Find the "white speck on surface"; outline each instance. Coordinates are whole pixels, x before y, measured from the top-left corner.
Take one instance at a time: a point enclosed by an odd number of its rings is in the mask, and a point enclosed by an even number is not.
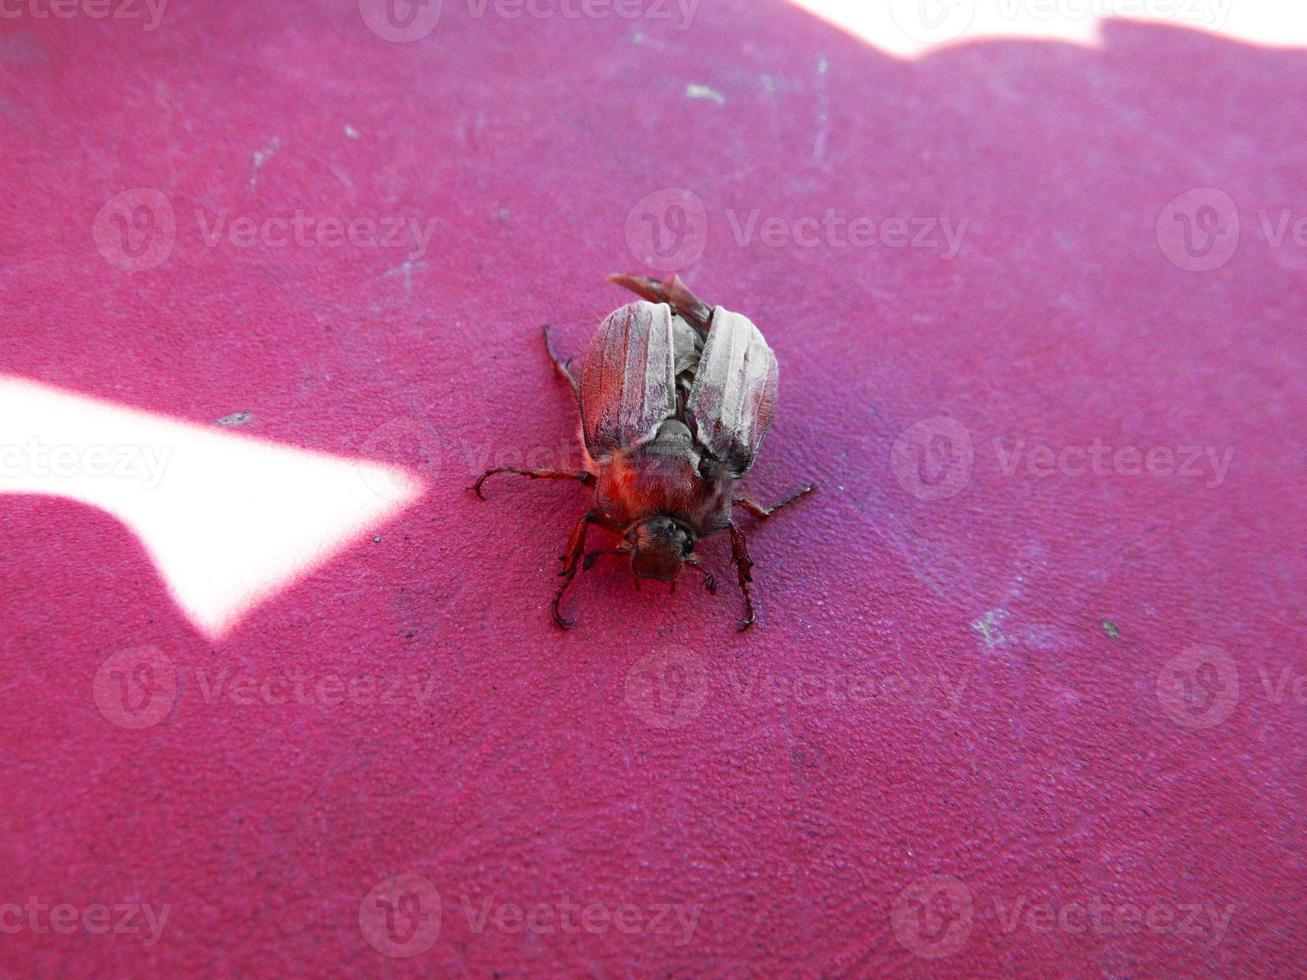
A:
[[[277,137],[273,137],[263,148],[255,151],[251,157],[251,169],[250,186],[254,187],[257,183],[260,171],[266,162],[276,155],[281,148],[281,140]]]
[[[252,417],[251,413],[247,412],[238,412],[227,415],[217,420],[217,424],[227,427],[234,427],[243,425],[249,421]]]
[[[688,83],[685,92],[686,97],[692,99],[701,99],[711,101],[719,105],[723,105],[727,102],[724,96],[711,87],[695,83]]]
[[[358,131],[354,129],[351,125],[346,124],[344,127],[344,133],[346,137],[353,140],[357,140],[360,138]]]
[[[1001,608],[989,610],[971,624],[972,628],[981,634],[987,648],[991,650],[1006,642],[1007,638],[1002,631],[1001,626],[1008,616],[1007,611]]]

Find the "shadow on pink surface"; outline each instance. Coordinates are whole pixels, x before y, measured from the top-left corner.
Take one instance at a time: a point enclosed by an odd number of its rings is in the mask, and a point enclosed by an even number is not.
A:
[[[1302,878],[1303,560],[1302,356],[1307,61],[1302,56],[1164,28],[1109,22],[1101,50],[1037,42],[978,42],[905,63],[777,3],[702,5],[686,31],[654,18],[505,18],[447,2],[428,37],[389,44],[347,3],[254,11],[210,2],[168,8],[157,25],[22,17],[0,24],[0,109],[5,125],[1,372],[205,426],[248,413],[236,431],[288,447],[406,468],[428,485],[422,500],[255,610],[220,643],[210,643],[178,613],[146,552],[119,523],[63,499],[0,496],[5,826],[0,892],[0,968],[26,972],[381,972],[395,966],[442,974],[677,973],[1273,972],[1301,961],[1304,927],[1284,902]],[[741,639],[733,593],[635,591],[622,567],[600,563],[573,587],[578,629],[562,636],[547,622],[555,555],[586,498],[564,487],[502,486],[481,506],[464,489],[485,465],[574,463],[575,414],[537,347],[538,323],[552,320],[572,353],[622,296],[601,278],[647,259],[759,323],[781,360],[780,416],[750,482],[766,498],[814,475],[824,490],[753,537],[761,621]],[[99,929],[98,906],[135,905],[138,931]],[[707,558],[727,578],[727,549],[712,541]]]

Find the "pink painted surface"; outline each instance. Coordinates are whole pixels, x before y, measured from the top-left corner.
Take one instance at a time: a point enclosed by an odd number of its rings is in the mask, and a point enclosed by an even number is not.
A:
[[[203,424],[248,410],[241,434],[412,467],[430,484],[421,503],[257,610],[215,644],[180,615],[138,542],[108,515],[56,498],[0,496],[0,726],[0,968],[5,975],[370,974],[972,975],[1003,970],[1090,975],[1290,973],[1304,958],[1304,476],[1304,247],[1268,241],[1259,216],[1307,203],[1307,59],[1191,32],[1113,24],[1100,51],[1045,43],[984,43],[902,63],[778,2],[704,4],[685,32],[662,20],[476,17],[449,1],[431,35],[407,45],[382,41],[349,3],[247,5],[173,4],[153,32],[132,21],[20,17],[0,22],[0,304],[0,371]],[[576,419],[538,346],[537,324],[551,318],[573,352],[621,296],[601,276],[636,267],[626,217],[648,193],[687,188],[704,201],[705,250],[683,273],[701,295],[755,318],[782,362],[781,413],[751,482],[768,499],[814,476],[822,492],[752,535],[761,621],[743,637],[725,540],[707,545],[722,592],[639,590],[613,561],[581,576],[570,599],[580,625],[564,636],[547,621],[556,556],[585,496],[572,486],[498,483],[482,505],[463,492],[479,465],[569,453]],[[429,249],[206,241],[218,220],[289,218],[435,218]],[[846,245],[822,228],[813,247],[740,240],[755,208],[759,219],[940,217],[969,222],[960,249]],[[176,246],[161,265],[132,274],[97,252],[92,226],[106,200],[134,187],[160,190],[176,213]],[[92,695],[105,658],[149,645],[177,685],[160,721],[138,730],[117,726]],[[1195,187],[1228,192],[1243,224],[1234,255],[1178,251],[1168,202]],[[1211,448],[1183,473],[1137,474],[1128,454],[1081,473],[1095,440],[1113,449]],[[159,938],[85,927],[94,905],[170,907]],[[428,914],[409,942],[385,936],[374,887],[402,874],[398,911]],[[1209,194],[1188,210],[1202,235],[1230,217]],[[71,932],[56,932],[31,901],[77,909]],[[548,907],[522,929],[504,905]],[[401,690],[348,688],[360,676]]]

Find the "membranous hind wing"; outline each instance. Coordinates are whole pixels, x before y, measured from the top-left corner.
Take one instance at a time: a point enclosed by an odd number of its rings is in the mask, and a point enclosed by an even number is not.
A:
[[[716,307],[713,312],[711,324],[686,405],[686,416],[697,441],[735,476],[741,476],[751,467],[765,435],[773,421],[778,395],[778,369],[775,356],[760,332],[747,317]]]
[[[672,313],[667,305],[636,301],[613,312],[601,324],[583,362],[580,397],[583,434],[590,457],[598,459],[624,448],[634,448],[652,439],[662,422],[676,414],[675,355]]]

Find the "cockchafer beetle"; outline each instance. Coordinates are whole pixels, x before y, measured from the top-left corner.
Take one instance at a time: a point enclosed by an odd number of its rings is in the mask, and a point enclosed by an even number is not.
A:
[[[483,500],[482,486],[491,475],[506,473],[537,479],[575,480],[594,491],[594,507],[573,526],[562,560],[562,582],[551,605],[554,621],[565,630],[574,624],[559,611],[562,598],[580,568],[589,568],[603,554],[629,554],[635,576],[675,584],[683,568],[696,569],[714,594],[717,584],[694,553],[697,540],[726,529],[746,606],[742,630],[755,623],[750,560],[744,534],[731,515],[736,506],[763,520],[816,488],[810,484],[770,508],[735,494],[736,482],[750,470],[773,419],[777,405],[778,367],[774,354],[755,325],[743,315],[702,303],[676,276],[664,282],[643,277],[615,275],[607,278],[642,297],[605,317],[583,359],[580,378],[553,351],[548,325],[544,329],[545,348],[556,370],[577,395],[584,452],[584,470],[530,470],[501,466],[484,471],[471,489]],[[586,535],[591,524],[605,529],[622,539],[617,547],[586,553]]]

